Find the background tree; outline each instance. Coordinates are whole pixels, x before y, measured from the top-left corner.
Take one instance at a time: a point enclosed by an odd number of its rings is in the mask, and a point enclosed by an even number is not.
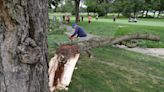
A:
[[[159,5],[158,10],[159,14],[158,12],[158,19],[162,11],[164,11],[164,0],[159,0],[159,4],[158,7]]]
[[[79,14],[79,10],[80,0],[75,0],[75,14],[76,18],[75,22],[78,23]]]
[[[104,16],[109,12],[109,8],[112,8],[110,6],[110,2],[112,1],[108,0],[94,0],[96,1],[91,0],[87,0],[85,4],[87,5],[87,12],[91,12],[95,13],[93,14],[98,13],[99,16]]]
[[[63,1],[61,0],[60,7],[57,8],[57,12],[64,12],[62,13],[68,12],[73,13],[75,9],[73,9],[75,8],[71,6],[74,6],[74,2],[71,0],[65,0],[64,4],[63,2],[62,4]]]
[[[47,48],[47,39],[46,34],[48,26],[47,27],[48,21],[48,0],[0,0],[0,54],[0,92],[49,92],[48,83],[48,69]]]
[[[119,1],[116,0],[115,4],[113,5],[115,5],[119,8],[117,9],[116,10],[120,12],[122,11],[122,14],[125,16],[130,17],[128,16],[132,16],[136,17],[138,12],[142,10],[143,2],[142,0],[117,0]]]
[[[124,8],[123,9],[124,3],[123,4],[124,0],[115,0],[113,4],[112,3],[112,8],[113,12],[114,12],[118,13],[117,17],[119,17],[122,12]]]
[[[86,0],[85,3],[87,6],[87,11],[89,16],[89,12],[93,12],[95,14],[96,13],[97,3],[95,1],[91,0]]]

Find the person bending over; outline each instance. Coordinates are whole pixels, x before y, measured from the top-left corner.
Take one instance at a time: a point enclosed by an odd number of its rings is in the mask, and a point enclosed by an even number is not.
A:
[[[74,38],[79,38],[77,37],[82,38],[87,37],[87,35],[83,28],[82,28],[76,24],[75,23],[72,25],[73,29],[75,29],[74,33],[69,37],[72,41]]]

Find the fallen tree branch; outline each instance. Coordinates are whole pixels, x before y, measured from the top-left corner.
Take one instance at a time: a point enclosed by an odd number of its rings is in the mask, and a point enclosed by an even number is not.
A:
[[[56,53],[52,59],[51,60],[49,64],[49,84],[51,92],[53,92],[55,89],[60,90],[58,89],[63,89],[68,90],[67,86],[69,85],[72,77],[73,71],[77,62],[81,51],[86,51],[90,57],[91,55],[89,49],[93,48],[98,47],[109,45],[112,45],[117,44],[123,41],[129,41],[135,39],[142,39],[146,40],[159,41],[160,39],[159,37],[154,35],[148,34],[133,34],[131,35],[127,35],[115,38],[105,38],[95,37],[91,39],[85,41],[81,41],[72,43],[66,43],[62,45],[60,45],[56,52]]]
[[[80,48],[80,50],[84,51],[82,50],[87,50],[92,48],[99,47],[107,45],[114,45],[119,43],[123,41],[127,41],[135,39],[141,39],[145,40],[158,41],[160,40],[160,37],[155,35],[147,34],[130,34],[132,35],[127,35],[119,37],[113,38],[115,37],[111,38],[104,38],[96,37],[86,41],[83,41],[75,43],[73,44],[77,44]]]

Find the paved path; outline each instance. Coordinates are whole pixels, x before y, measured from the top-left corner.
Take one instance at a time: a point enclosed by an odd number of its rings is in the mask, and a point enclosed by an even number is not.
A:
[[[164,48],[141,48],[137,47],[133,48],[129,48],[123,45],[116,45],[116,47],[124,49],[131,51],[132,51],[145,54],[148,55],[157,57],[162,58],[164,59]]]

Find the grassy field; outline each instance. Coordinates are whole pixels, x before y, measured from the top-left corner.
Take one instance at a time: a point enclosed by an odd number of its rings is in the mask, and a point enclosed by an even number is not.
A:
[[[74,73],[71,84],[70,84],[68,92],[164,92],[164,60],[159,58],[149,56],[141,54],[128,51],[122,49],[114,48],[110,46],[106,46],[106,47],[95,48],[91,50],[95,57],[91,59],[86,56],[83,52],[80,57],[79,63],[77,65],[78,68]],[[94,34],[97,35],[104,37],[105,36],[119,36],[127,34],[142,32],[150,33],[158,35],[162,38],[160,42],[145,41],[141,41],[141,46],[148,47],[164,47],[164,28],[161,24],[163,20],[154,19],[154,21],[151,19],[143,20],[149,24],[140,23],[142,20],[142,18],[139,23],[133,23],[132,24],[127,22],[126,19],[120,19],[119,23],[119,19],[116,23],[113,23],[111,19],[101,19],[97,21],[95,19],[91,25],[87,25],[87,21],[83,21],[85,22],[79,24],[79,25],[84,27],[88,33]],[[67,37],[60,32],[61,31],[65,31],[65,29],[60,29],[52,27],[52,31],[48,33],[49,54],[49,58],[52,57],[58,43],[67,42],[69,41]],[[156,24],[151,23],[152,21]],[[61,91],[59,92],[63,92],[65,91]],[[49,17],[52,18],[52,16]]]
[[[81,22],[79,25],[85,28],[87,32],[93,34],[103,36],[120,36],[128,34],[139,33],[148,33],[160,36],[161,40],[159,42],[147,41],[140,40],[139,45],[143,47],[152,47],[157,48],[155,47],[163,48],[164,46],[164,20],[162,19],[154,19],[153,23],[152,20],[153,19],[139,19],[139,22],[137,23],[129,23],[127,20],[129,19],[118,19],[115,23],[111,20],[113,19],[99,19],[98,21],[94,20],[93,20],[92,24],[89,25],[87,22],[88,21]]]

